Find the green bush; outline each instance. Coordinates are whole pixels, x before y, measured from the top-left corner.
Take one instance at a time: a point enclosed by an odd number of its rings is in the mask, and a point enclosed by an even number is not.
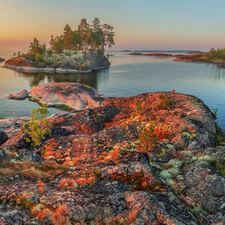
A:
[[[52,56],[53,52],[54,51],[50,49],[50,50],[47,51],[48,56]]]
[[[47,108],[47,104],[43,104],[42,107],[43,108],[32,109],[31,112],[32,114],[29,121],[23,123],[22,128],[23,131],[28,134],[29,137],[24,139],[26,140],[26,141],[31,143],[31,148],[36,147],[34,146],[40,145],[45,138],[46,133],[47,134],[51,135],[51,131],[50,129],[52,126],[51,122],[47,119],[46,120],[46,116],[49,112]]]

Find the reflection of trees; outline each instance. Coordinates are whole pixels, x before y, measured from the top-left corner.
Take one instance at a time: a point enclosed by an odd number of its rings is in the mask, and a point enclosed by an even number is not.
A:
[[[20,72],[16,71],[15,74],[20,77],[22,77],[28,80],[31,87],[34,87],[42,83],[49,82],[70,82],[81,83],[92,87],[96,89],[97,89],[98,85],[98,71],[94,71],[90,73],[50,73],[40,72],[34,73]],[[101,72],[104,71],[104,74],[108,74],[108,69],[101,70]]]

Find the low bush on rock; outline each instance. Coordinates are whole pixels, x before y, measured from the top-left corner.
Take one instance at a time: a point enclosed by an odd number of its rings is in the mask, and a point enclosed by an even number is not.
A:
[[[24,122],[22,128],[23,131],[28,134],[29,137],[24,138],[26,141],[31,143],[30,148],[32,148],[38,145],[40,145],[45,138],[45,135],[51,135],[51,131],[50,129],[52,126],[51,122],[47,119],[46,120],[46,116],[49,112],[47,109],[47,104],[43,104],[42,107],[43,108],[32,109],[31,112],[33,115],[30,116],[30,121]],[[37,115],[39,114],[40,116]]]

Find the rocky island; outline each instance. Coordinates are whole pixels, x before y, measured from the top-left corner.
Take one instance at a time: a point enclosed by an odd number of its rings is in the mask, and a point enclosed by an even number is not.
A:
[[[87,73],[92,71],[109,67],[110,63],[106,57],[102,54],[96,52],[90,51],[81,52],[83,51],[75,51],[71,52],[71,56],[67,57],[64,50],[64,53],[53,54],[52,56],[44,55],[44,62],[34,62],[27,57],[17,57],[10,59],[5,62],[5,67],[8,68],[20,71],[32,72],[45,71],[43,72],[69,73]]]
[[[4,62],[5,60],[6,59],[0,58],[0,62]]]
[[[37,86],[27,95],[31,95],[41,103],[60,102],[67,105],[69,96],[75,98],[84,94],[97,103],[93,105],[86,102],[81,112],[72,114],[64,112],[54,114],[47,118],[52,124],[51,135],[46,135],[41,144],[31,147],[32,142],[27,142],[28,135],[21,127],[22,120],[29,121],[29,118],[20,118],[0,120],[0,128],[4,127],[2,133],[3,139],[0,152],[0,224],[7,224],[108,224],[138,224],[153,225],[157,224],[182,225],[210,225],[223,224],[225,220],[225,145],[219,129],[215,124],[216,117],[202,101],[194,96],[171,92],[147,93],[131,97],[99,98],[93,89],[77,84],[69,83],[47,84]],[[60,97],[53,98],[56,89],[60,89]],[[49,96],[44,101],[45,93]],[[60,100],[65,98],[64,103]]]
[[[63,35],[55,37],[51,36],[50,44],[50,48],[46,48],[46,44],[41,44],[35,37],[29,48],[28,53],[24,54],[18,53],[19,54],[14,53],[13,58],[6,61],[5,63],[5,67],[17,70],[32,72],[42,71],[49,72],[56,72],[61,73],[68,72],[72,73],[85,72],[90,72],[94,70],[105,68],[110,66],[108,59],[104,55],[106,48],[111,48],[114,44],[114,36],[113,27],[107,24],[101,25],[99,18],[95,18],[92,22],[92,24],[89,24],[86,19],[82,19],[77,30],[73,30],[67,23],[63,30]]]
[[[194,52],[190,52],[190,54],[185,55],[181,54],[177,55],[174,55],[173,61],[189,62],[200,63],[211,63],[216,64],[218,68],[225,68],[225,49],[218,49],[216,50],[213,48],[209,50],[211,51],[205,53],[197,51],[193,53]]]

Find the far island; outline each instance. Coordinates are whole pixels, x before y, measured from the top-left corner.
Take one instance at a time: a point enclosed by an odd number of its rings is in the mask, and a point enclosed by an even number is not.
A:
[[[0,62],[4,62],[5,60],[6,59],[0,58]]]
[[[151,53],[145,54],[137,52],[132,52],[134,53],[129,53],[128,55],[143,56],[150,56],[165,57],[173,57],[173,55],[172,54],[160,53]]]
[[[86,19],[82,19],[77,30],[73,31],[67,23],[64,29],[63,35],[55,37],[51,36],[50,44],[50,48],[46,49],[46,44],[41,44],[35,37],[29,48],[29,50],[27,54],[14,53],[13,58],[6,61],[4,67],[16,70],[34,72],[40,71],[51,72],[90,72],[94,70],[105,68],[110,66],[110,63],[104,54],[106,48],[111,48],[114,44],[114,36],[113,27],[107,24],[101,25],[99,18],[95,18],[90,26]]]

